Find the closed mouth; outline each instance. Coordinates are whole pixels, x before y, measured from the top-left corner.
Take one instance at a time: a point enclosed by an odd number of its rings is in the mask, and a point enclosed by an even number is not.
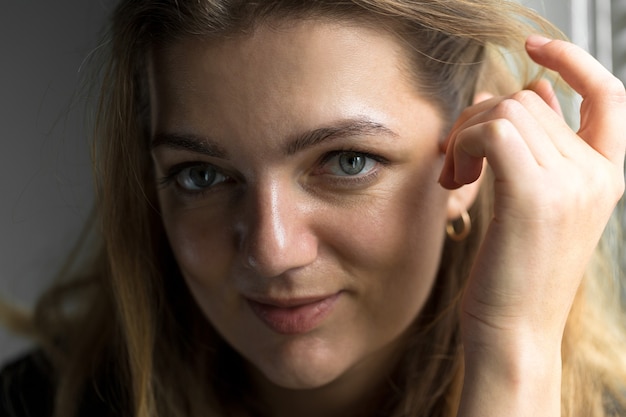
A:
[[[279,299],[271,298],[247,298],[248,304],[257,317],[271,329],[280,334],[296,334],[309,332],[318,326],[332,311],[342,292],[321,296],[312,297]]]

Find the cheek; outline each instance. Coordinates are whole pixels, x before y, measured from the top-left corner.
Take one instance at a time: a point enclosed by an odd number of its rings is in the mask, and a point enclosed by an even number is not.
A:
[[[421,176],[411,175],[392,185],[387,184],[386,192],[376,195],[359,209],[333,216],[334,223],[327,228],[334,233],[324,241],[333,243],[332,249],[350,270],[351,283],[361,298],[361,315],[368,322],[376,325],[369,329],[380,329],[397,334],[410,324],[422,308],[434,282],[440,262],[441,250],[445,236],[446,193],[436,182],[408,180]]]
[[[164,212],[163,221],[171,247],[182,275],[191,294],[209,322],[222,334],[226,334],[234,328],[242,327],[238,320],[243,306],[233,286],[234,280],[228,278],[232,275],[233,265],[237,258],[231,230],[228,220],[229,213],[203,208],[197,208],[192,210],[173,210]]]
[[[432,179],[416,169],[399,176],[394,182],[385,182],[384,189],[368,195],[362,201],[347,208],[339,210],[335,208],[324,216],[330,219],[325,228],[327,233],[321,240],[332,244],[334,251],[340,252],[343,258],[353,259],[352,265],[360,265],[366,269],[390,272],[404,270],[404,275],[419,272],[422,264],[437,265],[445,234],[447,192]]]
[[[198,207],[188,210],[169,208],[163,211],[163,221],[170,245],[182,274],[190,285],[191,289],[203,287],[207,294],[224,291],[219,288],[227,282],[226,277],[236,256],[231,232],[226,218],[228,213],[218,213],[209,208]]]

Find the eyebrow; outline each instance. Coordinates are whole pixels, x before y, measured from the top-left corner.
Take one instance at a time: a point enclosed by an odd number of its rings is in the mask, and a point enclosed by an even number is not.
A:
[[[380,123],[364,118],[343,120],[330,126],[323,127],[290,137],[284,144],[284,153],[289,156],[332,140],[356,136],[379,136],[398,137],[397,133]],[[151,149],[163,146],[173,149],[179,149],[223,159],[228,159],[228,154],[225,149],[218,145],[216,141],[208,137],[201,137],[193,135],[164,133],[158,133],[153,136],[151,143]]]
[[[367,119],[352,119],[342,121],[332,126],[319,128],[294,137],[289,139],[285,148],[286,155],[293,155],[304,150],[318,145],[324,142],[354,136],[387,136],[396,137],[399,135],[383,124]]]
[[[226,159],[228,155],[225,149],[218,145],[214,141],[209,138],[200,137],[193,135],[162,133],[158,133],[153,136],[151,143],[151,150],[161,146],[173,149],[183,150],[206,155],[217,158]]]

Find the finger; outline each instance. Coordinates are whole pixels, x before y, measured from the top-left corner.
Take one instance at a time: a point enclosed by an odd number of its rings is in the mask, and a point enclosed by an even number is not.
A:
[[[472,104],[475,105],[488,100],[494,98],[494,95],[490,93],[486,92],[480,92],[475,94],[474,99]]]
[[[541,79],[532,83],[528,87],[529,90],[534,92],[542,100],[535,100],[535,104],[526,106],[529,110],[536,118],[542,122],[553,143],[563,156],[570,158],[587,150],[588,145],[583,139],[576,135],[572,134],[573,132],[565,120],[558,98],[551,83],[547,80]],[[528,98],[533,99],[532,94]]]
[[[568,84],[584,98],[581,108],[581,127],[578,134],[597,151],[614,162],[623,163],[624,155],[626,148],[626,141],[624,133],[626,129],[626,94],[623,84],[590,55],[579,47],[567,42],[556,40],[551,40],[538,36],[530,36],[525,45],[529,55],[535,62],[559,73]]]
[[[500,138],[493,138],[499,134],[513,134],[526,145],[525,150],[533,157],[535,165],[549,165],[550,159],[562,156],[551,142],[545,131],[532,114],[524,107],[523,102],[531,108],[537,106],[529,105],[527,96],[535,96],[535,101],[543,103],[544,108],[535,112],[539,118],[546,117],[545,113],[552,113],[554,118],[561,120],[538,96],[531,92],[527,91],[518,93],[509,98],[500,97],[487,99],[465,110],[456,122],[445,143],[444,151],[446,155],[439,181],[445,188],[454,189],[471,182],[478,178],[482,169],[482,157],[495,158],[494,154],[488,157],[485,146],[478,146],[474,141],[479,140],[495,140],[501,143]],[[467,139],[469,148],[463,152],[463,144],[457,144]],[[520,151],[502,149],[507,153]],[[511,161],[511,166],[515,166],[515,162]],[[506,126],[502,123],[508,119]]]
[[[550,82],[544,79],[541,79],[528,86],[528,89],[534,91],[559,117],[563,118],[563,113],[557,96]]]
[[[483,112],[476,114],[457,127],[450,133],[453,138],[466,129],[474,125],[486,123],[492,120],[504,119],[509,121],[526,143],[537,163],[542,166],[549,166],[554,159],[563,156],[552,139],[553,136],[559,141],[571,140],[575,135],[562,119],[534,92],[527,90],[523,90],[508,97],[501,99]]]
[[[471,119],[463,126],[458,128],[451,137],[439,181],[444,188],[455,189],[475,181],[479,178],[483,167],[483,158],[486,158],[494,173],[497,181],[509,182],[520,178],[529,179],[529,169],[535,169],[541,165],[532,151],[528,142],[513,121],[506,118],[500,118],[492,117],[487,111]],[[526,122],[531,116],[524,118],[516,118],[515,121],[528,131],[532,121]],[[533,138],[546,136],[541,131],[531,135]],[[553,147],[551,151],[561,157]]]
[[[544,134],[540,134],[536,127],[537,123],[529,118],[527,112],[531,115],[541,124],[545,127],[549,137],[554,137],[556,141],[566,137],[562,129],[571,130],[563,119],[559,101],[548,81],[541,81],[529,86],[535,94],[523,90],[506,98],[479,93],[474,105],[465,109],[456,121],[446,139],[442,144],[442,152],[446,152],[451,138],[461,129],[467,128],[471,124],[486,122],[490,118],[501,118],[520,119],[517,124],[522,132],[533,136],[528,136],[532,141],[532,137],[541,138],[541,142],[535,141],[533,148],[537,150],[538,160],[546,160],[540,157],[541,152],[546,143]],[[526,107],[527,113],[520,108],[515,101]],[[559,146],[567,150],[566,143]],[[534,126],[534,132],[529,127]]]
[[[482,168],[482,159],[486,158],[495,176],[496,180],[513,184],[522,177],[527,182],[532,173],[538,166],[527,142],[509,119],[496,119],[481,123],[475,124],[470,127],[459,132],[455,139],[454,146],[452,150],[454,167],[454,182],[460,185],[470,183],[478,179]]]
[[[491,108],[497,103],[502,100],[502,97],[498,97],[481,95],[478,100],[474,100],[474,104],[464,109],[463,111],[455,121],[447,137],[440,143],[441,152],[446,153],[449,146],[452,135],[462,125],[474,116]]]
[[[546,80],[540,80],[529,86],[529,90],[523,90],[511,96],[523,105],[525,109],[532,117],[534,121],[540,125],[545,132],[546,136],[541,138],[541,141],[532,141],[533,147],[536,155],[540,155],[540,150],[547,150],[545,141],[548,140],[561,155],[568,158],[574,158],[579,155],[590,150],[589,146],[584,140],[574,133],[564,118],[561,109],[559,101],[550,83]],[[525,135],[525,130],[522,123],[531,123],[531,121],[527,120],[517,124]],[[544,165],[548,165],[546,158],[539,161]]]

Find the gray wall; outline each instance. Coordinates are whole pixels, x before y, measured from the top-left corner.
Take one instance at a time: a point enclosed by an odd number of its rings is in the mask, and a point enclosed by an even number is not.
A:
[[[547,18],[569,36],[571,36],[571,11],[570,4],[572,0],[519,0],[518,2],[541,13],[541,14]]]
[[[617,77],[626,83],[626,0],[518,0],[522,3],[541,12],[550,20],[558,26],[576,43],[594,54],[601,63],[611,70]]]
[[[83,101],[76,95],[82,61],[96,44],[97,36],[111,6],[112,1],[80,0],[0,0],[0,137],[2,148],[0,157],[0,295],[22,305],[29,306],[58,269],[68,248],[76,238],[92,204],[91,179],[88,144],[83,126]],[[24,341],[10,336],[0,328],[0,363],[27,346]]]

